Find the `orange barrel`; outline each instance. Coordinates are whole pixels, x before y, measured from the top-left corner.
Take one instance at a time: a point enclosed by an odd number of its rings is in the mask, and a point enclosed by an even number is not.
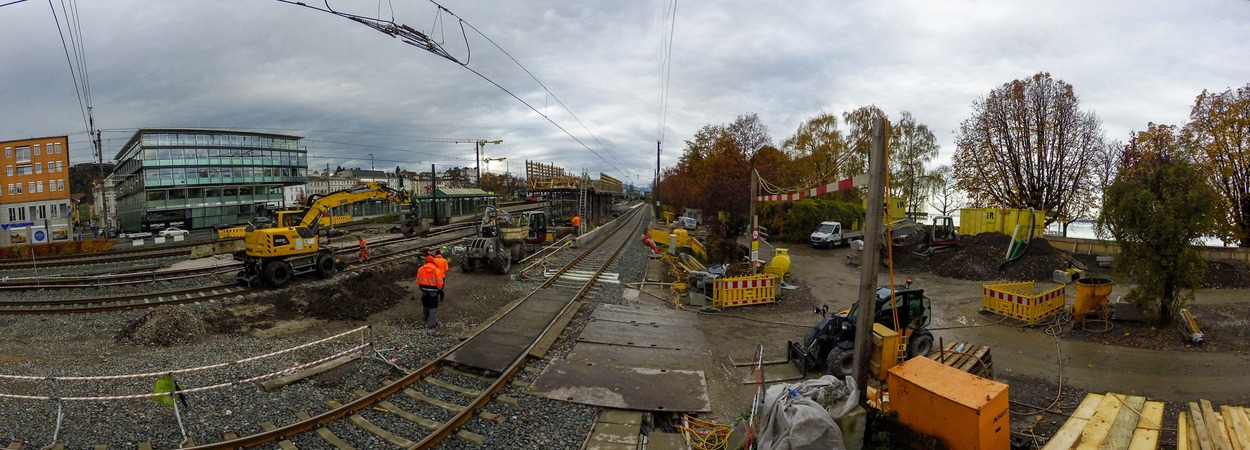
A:
[[[1107,306],[1109,296],[1113,288],[1114,284],[1111,280],[1102,278],[1081,278],[1076,281],[1076,296],[1073,308],[1073,315],[1079,322],[1085,315],[1097,310],[1100,306],[1104,308]]]

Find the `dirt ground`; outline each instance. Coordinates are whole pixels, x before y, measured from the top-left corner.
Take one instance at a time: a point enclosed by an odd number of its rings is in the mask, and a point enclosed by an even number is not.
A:
[[[1035,241],[1022,259],[1002,270],[995,270],[1007,241],[991,237],[966,241],[960,252],[936,255],[927,260],[903,256],[894,273],[895,283],[910,280],[932,300],[934,318],[930,330],[943,342],[961,341],[990,346],[995,379],[1008,384],[1014,431],[1048,438],[1058,429],[1087,393],[1118,392],[1167,402],[1164,441],[1174,446],[1176,414],[1187,402],[1208,399],[1218,405],[1250,405],[1250,388],[1243,382],[1250,358],[1250,343],[1247,319],[1250,315],[1250,289],[1201,288],[1191,309],[1207,335],[1203,346],[1189,345],[1175,327],[1112,321],[1109,331],[1093,332],[1069,325],[1052,336],[1045,325],[1028,326],[980,311],[982,284],[998,281],[1034,280],[1039,293],[1059,284],[1050,281],[1053,270],[1067,267],[1067,258],[1044,241]],[[822,250],[796,245],[787,247],[791,260],[791,282],[799,288],[787,292],[779,305],[739,308],[720,316],[706,314],[701,322],[708,341],[724,343],[714,351],[718,359],[748,360],[759,344],[764,346],[765,360],[783,358],[786,340],[798,340],[820,319],[812,310],[824,304],[834,311],[851,306],[858,295],[860,267],[848,263],[849,248]],[[727,385],[713,388],[713,403],[724,406],[715,413],[732,419],[735,405],[750,404],[751,390]],[[1236,263],[1215,263],[1207,281],[1219,286],[1245,286],[1250,279],[1250,270]],[[1075,256],[1077,260],[1088,259],[1091,270],[1087,275],[1115,279],[1108,269],[1097,269],[1092,257]],[[1132,285],[1115,284],[1110,299],[1125,295]],[[889,271],[877,273],[877,285],[891,283]],[[772,247],[763,243],[760,253],[763,260],[772,254]],[[1070,284],[1066,296],[1070,305],[1074,298],[1074,288]]]
[[[1204,346],[1188,345],[1175,328],[1112,321],[1110,331],[1094,332],[1068,326],[1062,333],[1048,334],[1046,326],[1027,326],[981,312],[981,285],[990,281],[1037,280],[1036,292],[1058,285],[1050,281],[1052,270],[1066,267],[1070,260],[1043,240],[1035,241],[1020,260],[999,270],[1005,235],[966,239],[962,250],[925,259],[901,253],[893,277],[897,284],[909,279],[932,300],[934,318],[930,329],[942,342],[961,341],[991,346],[995,379],[1008,384],[1014,431],[1044,437],[1052,436],[1087,393],[1119,392],[1167,402],[1164,428],[1174,428],[1177,413],[1187,402],[1207,399],[1217,404],[1250,406],[1250,388],[1244,383],[1246,367],[1250,367],[1250,271],[1244,264],[1215,262],[1207,278],[1212,287],[1199,290],[1196,303],[1190,306],[1207,335]],[[851,306],[859,292],[860,268],[848,262],[851,249],[816,250],[803,245],[786,246],[792,259],[790,283],[797,289],[785,290],[780,303],[699,314],[699,325],[711,347],[706,372],[713,417],[728,423],[749,410],[753,389],[741,383],[745,369],[733,368],[733,362],[747,361],[762,346],[765,360],[784,358],[786,340],[800,340],[820,318],[812,310],[825,304],[834,311]],[[373,270],[328,286],[334,293],[311,296],[285,292],[254,302],[229,308],[202,320],[211,332],[296,333],[311,329],[323,334],[323,330],[369,323],[383,333],[387,327],[421,326],[421,308],[412,279],[419,265],[415,261],[383,270]],[[447,282],[447,300],[439,310],[441,321],[473,325],[489,317],[496,309],[517,297],[499,275],[482,271],[466,274],[454,269]],[[1097,269],[1092,256],[1071,255],[1091,268],[1087,275],[1115,279],[1107,269]],[[787,365],[764,374],[767,379],[797,371]],[[1125,295],[1132,286],[1116,283],[1110,298]],[[878,272],[876,284],[891,283],[889,271]],[[771,256],[773,247],[764,242],[759,252],[765,260]],[[1174,431],[1164,431],[1164,447],[1175,442]],[[464,326],[435,329],[439,333],[460,333]],[[341,308],[346,302],[333,300],[350,294],[352,309]],[[1069,304],[1075,296],[1070,288],[1067,294]]]

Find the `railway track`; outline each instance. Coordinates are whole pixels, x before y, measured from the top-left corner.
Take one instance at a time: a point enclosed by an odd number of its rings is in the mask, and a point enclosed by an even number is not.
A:
[[[422,366],[372,392],[357,389],[355,398],[329,403],[327,410],[316,414],[300,413],[297,421],[281,426],[282,417],[259,425],[261,432],[191,447],[197,449],[243,448],[274,444],[283,449],[297,448],[295,442],[317,442],[317,447],[352,448],[375,448],[381,442],[404,448],[429,448],[449,438],[482,444],[486,437],[461,428],[471,420],[497,420],[490,412],[492,402],[515,401],[500,394],[532,356],[542,356],[578,308],[581,300],[603,282],[601,277],[648,219],[639,209],[599,230],[604,236],[595,239],[596,243],[569,257],[560,269],[552,272],[541,286],[506,306],[463,341]],[[371,437],[369,442],[347,442],[331,430],[349,426]],[[442,412],[425,417],[409,411],[430,410],[414,404],[433,405]],[[452,392],[460,401],[445,401],[446,392]],[[429,390],[441,390],[444,394],[432,394]]]
[[[0,290],[95,288],[187,279],[218,275],[224,275],[224,282],[196,288],[98,298],[43,300],[24,300],[8,294],[0,302],[0,315],[93,313],[212,301],[267,290],[266,288],[248,288],[237,285],[233,280],[238,268],[238,263],[232,264],[176,271],[135,274],[118,274],[89,277],[60,277],[53,279],[41,279],[42,285],[27,283],[9,284],[5,281],[0,281]],[[416,247],[373,257],[368,263],[351,263],[344,271],[354,272],[415,257],[430,249],[458,242],[464,237],[464,233],[446,233],[434,238],[418,238]],[[308,277],[300,277],[292,281],[291,287],[314,281]],[[398,239],[388,242],[392,244],[411,243],[415,239]]]

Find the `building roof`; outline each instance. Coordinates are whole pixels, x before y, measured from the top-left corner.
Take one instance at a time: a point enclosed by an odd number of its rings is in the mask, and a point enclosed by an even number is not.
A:
[[[286,135],[270,133],[217,129],[176,128],[139,128],[132,136],[120,149],[113,159],[120,160],[126,150],[138,140],[141,135],[149,133],[177,133],[181,132],[194,133],[215,133],[262,136],[299,140],[303,140],[303,136]]]
[[[435,194],[435,198],[454,198],[477,197],[497,197],[497,195],[489,193],[483,190],[474,188],[453,188],[437,187]]]

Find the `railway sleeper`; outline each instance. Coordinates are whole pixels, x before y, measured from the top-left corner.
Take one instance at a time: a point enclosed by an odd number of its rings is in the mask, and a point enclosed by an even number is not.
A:
[[[399,447],[410,448],[418,443],[403,437],[395,434],[367,420],[363,415],[357,413],[349,416],[348,419],[358,428],[368,432]],[[343,404],[332,400],[327,403],[332,408],[339,408]]]
[[[354,447],[348,444],[326,427],[319,427],[314,431],[322,440],[340,450],[354,450]],[[305,421],[311,420],[311,415],[304,411],[296,413],[298,419]]]

